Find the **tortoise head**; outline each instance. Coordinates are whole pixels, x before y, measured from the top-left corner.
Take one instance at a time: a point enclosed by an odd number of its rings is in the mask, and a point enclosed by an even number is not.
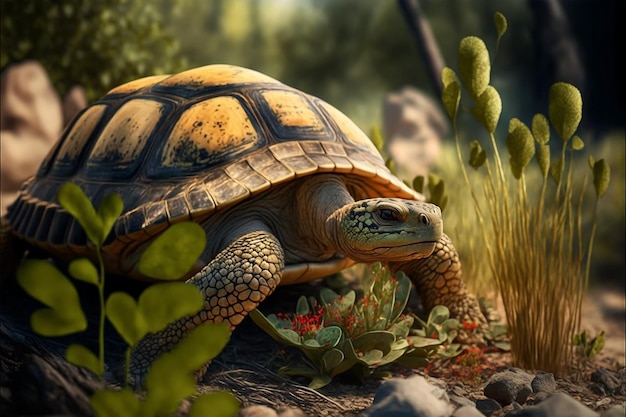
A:
[[[406,261],[428,257],[432,254],[436,243],[443,236],[443,226],[441,210],[438,206],[429,203],[391,198],[375,198],[359,201],[345,206],[335,212],[331,217],[335,219],[336,230],[335,235],[339,248],[343,254],[358,262],[391,261]]]

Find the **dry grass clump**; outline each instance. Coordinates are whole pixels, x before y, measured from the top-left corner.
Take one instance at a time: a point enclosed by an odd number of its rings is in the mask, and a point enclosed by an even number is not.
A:
[[[442,77],[444,85],[443,103],[454,125],[458,158],[472,202],[484,246],[480,248],[501,295],[507,318],[514,364],[526,368],[561,373],[572,361],[572,338],[579,330],[582,302],[589,284],[590,262],[596,230],[597,201],[606,191],[609,181],[609,168],[604,160],[588,159],[595,190],[592,226],[588,232],[583,230],[583,204],[589,176],[589,170],[578,183],[574,174],[581,162],[574,154],[584,148],[583,140],[575,134],[582,116],[582,100],[579,92],[574,86],[558,82],[550,88],[548,117],[536,113],[530,127],[514,117],[509,122],[506,144],[509,156],[507,170],[500,154],[495,134],[503,105],[498,91],[490,84],[490,57],[484,42],[477,37],[467,37],[461,41],[459,49],[459,76],[450,68],[445,68]],[[489,134],[489,154],[477,140],[470,143],[469,166],[483,172],[480,196],[469,180],[456,127],[457,114],[461,97],[461,84],[469,96],[470,113]],[[533,161],[541,173],[538,181],[530,181],[525,170]],[[561,147],[550,144],[551,129],[561,140]],[[557,158],[551,158],[551,150],[559,147]],[[498,28],[501,37],[507,25],[500,24]]]

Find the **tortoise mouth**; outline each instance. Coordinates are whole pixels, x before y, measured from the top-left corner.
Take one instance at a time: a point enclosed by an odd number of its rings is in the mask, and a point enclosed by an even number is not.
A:
[[[407,261],[425,258],[432,254],[436,246],[437,241],[425,241],[414,243],[403,244],[391,246],[378,246],[363,254],[364,257],[370,258],[375,261],[377,260],[396,261]]]

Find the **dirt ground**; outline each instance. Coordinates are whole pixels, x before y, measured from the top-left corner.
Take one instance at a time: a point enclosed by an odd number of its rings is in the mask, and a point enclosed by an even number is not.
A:
[[[307,389],[307,381],[285,378],[277,373],[279,367],[291,361],[298,362],[298,352],[281,346],[258,329],[249,319],[236,330],[228,347],[212,365],[201,390],[226,389],[237,395],[244,405],[262,404],[277,409],[284,407],[299,407],[311,416],[356,416],[371,404],[381,380],[368,380],[362,384],[339,378],[320,390]],[[596,411],[602,411],[614,405],[624,405],[624,393],[611,396],[595,393],[591,387],[590,374],[599,367],[607,369],[624,382],[623,368],[625,361],[625,302],[623,290],[603,288],[591,293],[584,304],[583,327],[590,335],[595,335],[604,329],[607,343],[598,356],[588,363],[579,363],[579,372],[556,377],[558,388]],[[415,373],[425,375],[433,384],[447,387],[448,391],[472,400],[484,398],[483,391],[484,385],[489,376],[512,365],[510,353],[496,350],[481,353],[479,378],[469,381],[459,377],[459,373],[450,371],[456,366],[454,360],[437,360],[427,369],[414,370],[397,367],[391,369],[393,376],[409,376]],[[500,412],[503,416],[509,409],[505,408]],[[291,311],[292,307],[281,311]]]

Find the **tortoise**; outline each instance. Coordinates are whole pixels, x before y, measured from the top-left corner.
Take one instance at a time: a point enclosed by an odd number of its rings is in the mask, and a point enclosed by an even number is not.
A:
[[[166,330],[143,339],[132,354],[133,375],[142,376],[160,351],[168,350],[189,330],[203,321],[228,322],[233,329],[279,285],[300,283],[325,277],[356,263],[385,262],[393,271],[404,270],[416,287],[427,309],[443,303],[455,318],[476,323],[485,331],[486,320],[461,280],[461,263],[449,238],[444,234],[441,210],[392,174],[370,139],[346,116],[330,104],[253,70],[229,65],[210,65],[171,75],[152,76],[132,81],[113,89],[77,115],[31,179],[26,181],[3,222],[11,235],[64,261],[80,256],[94,257],[93,249],[77,222],[54,200],[59,187],[68,180],[79,185],[97,207],[104,196],[115,192],[122,196],[125,208],[103,247],[105,266],[108,273],[142,279],[137,264],[140,255],[151,241],[173,223],[192,220],[206,229],[207,245],[196,266],[185,278],[206,295],[205,307],[197,315],[171,324]]]

